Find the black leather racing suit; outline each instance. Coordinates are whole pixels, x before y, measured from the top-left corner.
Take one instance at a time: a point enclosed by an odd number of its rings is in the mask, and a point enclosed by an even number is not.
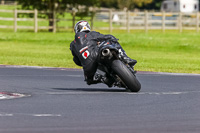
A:
[[[89,85],[90,84],[93,83],[93,78],[98,66],[97,62],[96,61],[98,53],[98,49],[97,42],[98,38],[101,39],[105,38],[110,38],[114,40],[117,40],[114,36],[110,35],[104,35],[99,33],[99,32],[92,31],[90,32],[78,32],[75,36],[75,40],[71,42],[70,46],[70,50],[71,50],[73,56],[73,60],[78,66],[82,66],[84,71],[85,79]]]

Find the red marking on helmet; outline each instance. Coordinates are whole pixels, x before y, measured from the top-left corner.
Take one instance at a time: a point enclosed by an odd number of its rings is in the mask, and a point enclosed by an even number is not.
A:
[[[81,21],[77,24],[79,24],[83,22],[88,22],[86,21]]]
[[[82,21],[78,23],[86,22],[88,21]]]

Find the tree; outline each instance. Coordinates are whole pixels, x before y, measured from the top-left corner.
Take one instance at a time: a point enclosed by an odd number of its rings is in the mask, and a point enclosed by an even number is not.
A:
[[[108,8],[112,7],[113,8],[117,8],[115,9],[119,8],[118,5],[118,1],[116,0],[100,0],[99,3],[100,1],[100,6],[103,7],[107,7]]]
[[[126,8],[130,10],[135,9],[133,8],[144,9],[159,9],[162,1],[164,0],[100,0],[100,6],[110,8],[122,9]]]
[[[154,1],[152,0],[100,0],[99,3],[100,1],[100,6],[110,8],[110,7],[118,9],[122,9],[127,8],[129,10],[133,9],[137,7],[138,8],[142,8],[149,4],[150,4]]]
[[[145,5],[149,4],[153,2],[153,0],[117,0],[118,2],[118,4],[119,8],[124,9],[122,8],[126,8],[130,10],[135,8],[136,7],[141,7]]]
[[[88,10],[89,6],[97,6],[98,2],[98,0],[17,0],[18,2],[22,7],[22,9],[31,10],[36,9],[40,11],[40,10],[44,11],[48,11],[47,12],[45,15],[48,17],[49,21],[49,26],[53,26],[54,22],[55,21],[52,21],[56,16],[57,15],[53,13],[59,11],[64,11],[58,13],[63,14],[65,10],[69,8],[72,9],[74,7],[78,7],[78,5],[84,5],[85,11],[90,11]],[[49,31],[53,31],[53,29],[49,29]],[[79,11],[78,9],[77,11]]]
[[[153,10],[151,9],[156,10],[160,10],[161,6],[161,4],[163,0],[154,0],[152,3],[145,5],[140,9],[144,9]]]

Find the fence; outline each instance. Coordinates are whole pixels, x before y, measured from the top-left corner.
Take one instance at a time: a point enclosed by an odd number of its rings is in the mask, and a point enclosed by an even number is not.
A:
[[[9,18],[5,17],[0,17],[0,21],[12,21],[13,23],[13,25],[0,25],[0,28],[8,29],[14,29],[14,32],[17,32],[18,29],[31,29],[35,31],[33,32],[38,32],[38,30],[45,29],[52,29],[54,33],[55,32],[56,32],[57,27],[56,24],[57,21],[61,19],[58,19],[54,18],[50,19],[40,18],[39,19],[38,14],[47,14],[52,12],[40,11],[36,10],[20,10],[14,9],[16,10],[0,10],[0,12],[6,13],[10,13],[13,14],[13,17]],[[39,22],[43,22],[41,21],[45,22],[43,21],[53,22],[52,24],[54,25],[50,26],[47,24],[46,26],[42,25],[38,25]],[[18,17],[19,14],[32,14],[33,17],[32,18],[26,17],[21,17],[23,18]],[[34,22],[31,24],[27,25],[24,23],[26,25],[18,25],[18,22],[22,22],[20,21],[29,22]],[[72,21],[67,19],[66,19],[62,19],[64,21]],[[55,14],[55,12],[52,13]],[[70,27],[65,27],[68,28]],[[55,16],[54,14],[53,16]]]
[[[178,30],[181,32],[184,30],[196,30],[196,32],[199,32],[199,27],[200,23],[199,19],[199,12],[195,13],[186,13],[176,12],[172,13],[164,12],[147,12],[149,11],[141,12],[136,12],[126,11],[122,12],[114,11],[110,10],[109,13],[103,12],[97,13],[96,16],[100,16],[104,16],[105,20],[101,18],[101,21],[110,23],[109,24],[109,30],[111,32],[115,29],[120,29],[125,30],[130,33],[130,30],[139,30],[137,29],[143,30],[148,33],[148,30],[156,29],[160,29],[164,32],[167,30]],[[108,28],[104,28],[104,29],[108,29]]]
[[[14,0],[0,0],[0,5],[17,5],[17,2]]]
[[[184,30],[193,30],[197,32],[199,32],[199,23],[200,25],[199,16],[199,12],[195,13],[178,13],[156,12],[146,12],[148,11],[142,12],[121,11],[117,11],[107,10],[108,11],[97,10],[94,19],[92,16],[90,19],[92,24],[94,24],[94,25],[93,29],[98,30],[108,30],[111,32],[116,29],[125,30],[129,32],[132,30],[143,30],[146,32],[153,29],[159,29],[164,32],[167,30],[171,29],[178,30],[181,32]],[[35,10],[18,10],[14,9],[16,10],[0,10],[0,12],[13,14],[13,16],[9,18],[8,17],[0,16],[0,22],[2,21],[9,21],[13,22],[13,25],[8,25],[4,23],[4,25],[0,24],[0,28],[8,29],[6,28],[13,29],[15,33],[19,29],[30,29],[34,31],[34,32],[38,32],[38,30],[45,29],[51,29],[55,32],[57,32],[57,28],[58,29],[66,30],[73,29],[73,21],[75,20],[72,16],[66,19],[66,18],[55,17],[49,20],[50,19],[43,19],[38,17],[38,14],[47,13],[47,12]],[[18,18],[19,14],[32,14],[33,18]],[[52,21],[54,25],[50,26],[48,24],[44,25],[38,23],[42,21]],[[32,24],[30,25],[20,25],[17,23],[21,21],[30,22],[31,20]],[[64,23],[61,27],[58,23]],[[57,12],[53,12],[54,16],[56,13]],[[101,24],[95,24],[99,22]],[[69,10],[68,12],[65,13],[69,13]],[[69,26],[64,26],[67,25]]]

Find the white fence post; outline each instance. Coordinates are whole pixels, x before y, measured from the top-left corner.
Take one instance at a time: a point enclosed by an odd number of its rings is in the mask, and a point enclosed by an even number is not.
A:
[[[36,8],[34,11],[34,32],[37,33],[38,31],[38,18],[37,20],[38,14],[38,10]]]
[[[126,14],[127,18],[127,32],[130,33],[130,11],[128,10]]]
[[[165,33],[165,19],[166,19],[165,15],[165,11],[163,11],[162,14],[162,32]]]
[[[1,5],[4,5],[5,4],[5,0],[1,0]]]
[[[109,30],[111,34],[112,32],[112,10],[109,10]]]
[[[148,31],[148,11],[145,11],[145,16],[144,21],[145,27],[144,25],[145,29],[145,33],[149,32]]]
[[[181,34],[183,29],[181,28],[183,28],[182,25],[182,12],[180,12],[179,15],[179,31]]]
[[[14,9],[14,32],[17,32],[17,9]]]
[[[199,30],[199,12],[197,12],[196,17],[196,31],[198,34]]]

